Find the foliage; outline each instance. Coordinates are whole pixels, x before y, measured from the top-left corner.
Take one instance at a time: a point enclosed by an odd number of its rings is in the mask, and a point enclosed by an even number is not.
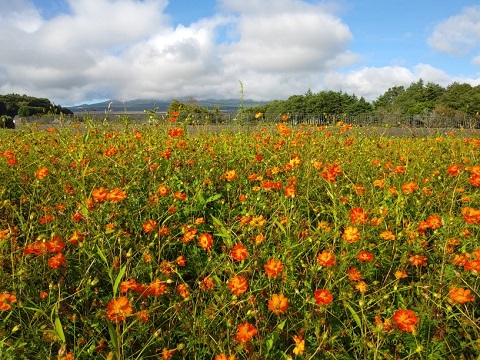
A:
[[[363,134],[361,129],[342,123],[329,127],[290,127],[284,123],[237,132],[227,127],[215,134],[196,126],[194,133],[177,121],[181,116],[172,109],[162,125],[126,126],[85,122],[72,127],[19,130],[14,137],[0,131],[0,355],[2,359],[214,359],[282,359],[286,358],[327,359],[404,359],[459,358],[472,359],[480,357],[479,299],[480,295],[480,207],[479,136],[461,133],[429,138],[388,138]]]
[[[71,115],[74,113],[70,110],[62,107],[61,106],[52,104],[48,99],[32,97],[32,96],[13,94],[9,94],[5,95],[0,95],[0,115],[7,115],[13,118],[18,114],[20,116],[28,116],[40,114],[60,114]]]

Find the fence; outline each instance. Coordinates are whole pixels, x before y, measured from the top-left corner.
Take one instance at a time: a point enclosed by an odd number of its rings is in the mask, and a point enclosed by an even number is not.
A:
[[[339,122],[360,126],[431,128],[455,128],[476,129],[480,128],[480,116],[448,116],[431,114],[425,115],[414,115],[386,114],[382,115],[366,114],[351,115],[345,114],[334,115],[330,114],[309,114],[293,113],[288,115],[273,113],[264,113],[260,114],[242,113],[209,112],[207,113],[181,113],[177,121],[193,125],[216,124],[246,124],[250,125],[259,124],[285,122],[292,126],[304,124],[316,126],[329,125],[334,125]],[[76,114],[71,116],[59,118],[47,117],[31,117],[21,119],[22,123],[37,123],[81,122],[86,120],[116,122],[116,121],[142,123],[168,123],[168,116],[164,113],[148,114],[136,112],[132,113],[124,112],[120,113],[114,112],[92,114]]]

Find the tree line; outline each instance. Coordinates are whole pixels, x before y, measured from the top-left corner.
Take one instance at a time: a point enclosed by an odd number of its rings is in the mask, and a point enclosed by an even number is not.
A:
[[[375,100],[370,103],[363,98],[348,94],[342,91],[321,91],[314,94],[310,89],[304,95],[293,95],[285,100],[275,100],[264,105],[251,107],[248,111],[254,113],[259,112],[285,114],[297,113],[306,114],[341,114],[358,115],[362,114],[383,115],[432,115],[455,118],[469,116],[480,116],[480,86],[472,86],[466,83],[454,83],[446,87],[430,82],[426,83],[421,79],[407,87],[397,86],[390,88]]]
[[[52,103],[48,99],[16,94],[8,94],[6,95],[0,95],[0,116],[7,116],[13,118],[17,115],[21,117],[49,114],[58,114],[73,115],[72,111],[68,109]]]

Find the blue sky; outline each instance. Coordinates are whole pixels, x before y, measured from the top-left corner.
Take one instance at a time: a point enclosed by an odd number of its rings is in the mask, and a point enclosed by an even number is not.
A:
[[[407,87],[420,79],[446,86],[454,82],[466,82],[475,86],[480,84],[480,5],[478,1],[460,0],[347,0],[327,1],[305,0],[5,0],[0,0],[0,49],[0,94],[19,93],[48,98],[63,106],[108,99],[126,100],[144,98],[168,100],[192,97],[199,99],[239,98],[239,80],[243,84],[245,98],[260,100],[284,99],[307,91],[340,90],[373,101],[392,86],[402,85]]]

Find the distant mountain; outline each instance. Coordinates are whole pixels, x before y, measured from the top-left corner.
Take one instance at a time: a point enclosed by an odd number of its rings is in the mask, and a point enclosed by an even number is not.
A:
[[[145,110],[151,110],[157,108],[158,111],[166,111],[171,102],[170,101],[147,99],[138,99],[136,100],[121,101],[117,100],[111,100],[95,103],[66,107],[68,109],[75,113],[96,112],[104,113],[109,111],[114,112],[142,112]],[[237,111],[242,101],[238,99],[223,99],[219,100],[215,99],[209,99],[207,100],[198,100],[197,104],[208,109],[213,110],[215,106],[219,106],[220,110],[231,112]],[[264,102],[249,100],[244,100],[242,105],[246,108],[257,105],[263,105],[269,102]],[[186,103],[189,101],[182,101]]]

